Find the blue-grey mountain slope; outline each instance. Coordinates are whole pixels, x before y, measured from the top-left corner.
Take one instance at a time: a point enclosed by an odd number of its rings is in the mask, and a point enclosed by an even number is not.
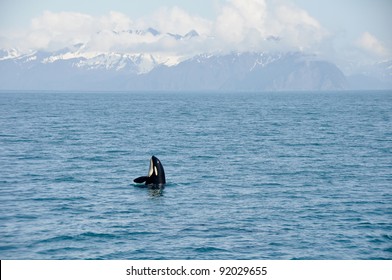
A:
[[[67,49],[55,53],[37,52],[27,55],[16,55],[10,56],[3,52],[0,61],[0,89],[5,90],[11,89],[16,90],[151,90],[222,90],[245,91],[313,90],[340,90],[348,88],[348,83],[344,75],[334,64],[300,53],[280,53],[276,54],[258,53],[249,53],[209,54],[199,55],[174,63],[169,63],[164,59],[155,57],[151,54],[130,54],[102,53],[87,57]],[[198,35],[192,32],[181,38]]]
[[[222,90],[245,91],[269,91],[292,90],[341,90],[347,88],[347,82],[343,73],[334,65],[325,61],[316,60],[299,53],[278,54],[274,55],[267,55],[263,53],[233,53],[226,55],[220,55],[216,56],[206,55],[197,56],[181,63],[175,67],[158,67],[140,79],[141,83],[136,83],[138,89],[142,89],[146,87],[151,90],[155,89],[174,90]],[[133,85],[128,85],[130,89]]]

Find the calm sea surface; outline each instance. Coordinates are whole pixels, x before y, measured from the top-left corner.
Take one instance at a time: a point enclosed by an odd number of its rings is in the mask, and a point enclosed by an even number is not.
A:
[[[278,93],[181,93],[77,93],[1,92],[0,97],[0,259],[392,259],[392,92]],[[148,173],[149,159],[155,154],[164,165],[168,184],[162,191],[134,186],[132,179]]]

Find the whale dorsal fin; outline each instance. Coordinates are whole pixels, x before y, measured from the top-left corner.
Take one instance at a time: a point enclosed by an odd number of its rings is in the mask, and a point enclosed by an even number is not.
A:
[[[147,181],[148,177],[146,176],[142,176],[140,177],[139,177],[135,179],[134,180],[135,183],[143,183]]]

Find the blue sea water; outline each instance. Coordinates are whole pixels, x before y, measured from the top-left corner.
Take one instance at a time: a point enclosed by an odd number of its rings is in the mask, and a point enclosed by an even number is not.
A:
[[[392,259],[392,92],[254,93],[109,93],[1,92],[0,97],[0,259]],[[136,177],[148,174],[149,158],[155,154],[164,164],[168,185],[162,190],[137,187],[132,181]]]

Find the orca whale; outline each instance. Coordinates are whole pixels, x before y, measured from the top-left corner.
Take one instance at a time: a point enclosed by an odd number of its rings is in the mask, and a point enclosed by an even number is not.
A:
[[[153,156],[152,156],[150,160],[150,165],[149,169],[148,176],[142,176],[134,179],[134,182],[139,184],[144,183],[149,186],[159,187],[164,185],[165,183],[166,185],[165,174],[164,169],[160,161],[157,157]]]

